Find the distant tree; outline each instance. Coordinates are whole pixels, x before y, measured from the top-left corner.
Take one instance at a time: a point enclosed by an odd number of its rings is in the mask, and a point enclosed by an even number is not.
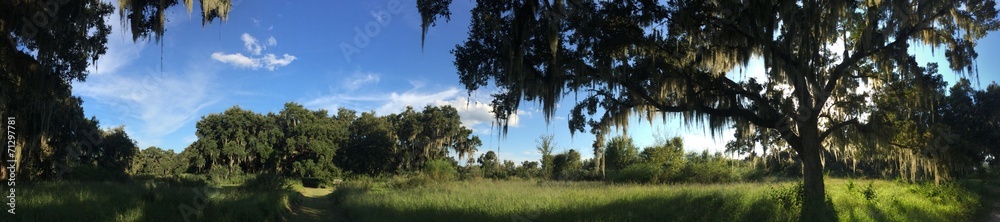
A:
[[[178,154],[176,154],[171,150],[164,150],[158,147],[151,146],[140,151],[133,160],[131,171],[133,175],[150,175],[162,177],[177,175],[178,169],[182,167]]]
[[[459,133],[454,135],[455,144],[453,147],[457,155],[459,161],[463,160],[464,156],[471,160],[474,154],[478,151],[478,147],[483,146],[482,140],[476,135],[472,135],[473,131],[464,127],[463,126]]]
[[[555,155],[553,158],[553,174],[555,178],[566,180],[572,180],[579,179],[579,177],[582,172],[582,165],[580,153],[573,149],[570,149],[569,151]]]
[[[606,159],[607,169],[615,171],[623,169],[629,165],[634,163],[639,160],[638,148],[634,144],[632,138],[625,136],[616,136],[607,142],[606,149],[604,156]]]
[[[481,167],[481,169],[485,177],[494,178],[498,178],[504,176],[503,171],[500,167],[501,165],[497,157],[496,153],[491,150],[481,155],[477,160]]]
[[[398,154],[400,168],[405,169],[409,169],[413,167],[413,164],[416,160],[422,145],[418,140],[424,129],[424,125],[422,121],[422,114],[415,111],[411,106],[407,106],[404,111],[398,114],[392,115],[389,118],[393,120],[396,127],[396,134],[398,138]],[[458,153],[464,156],[466,149]]]
[[[517,168],[517,175],[522,178],[532,178],[541,176],[540,173],[539,163],[535,161],[523,161]]]
[[[139,152],[136,142],[125,133],[123,125],[118,127],[110,128],[102,131],[103,138],[98,146],[100,149],[96,156],[97,166],[107,170],[115,175],[123,178],[129,172],[132,161]]]
[[[668,171],[667,173],[671,175],[677,174],[684,166],[684,154],[683,139],[679,137],[675,137],[670,140],[660,141],[654,146],[644,148],[640,154],[640,156],[643,162],[657,166],[662,167]]]
[[[552,178],[554,174],[553,159],[552,153],[556,146],[553,135],[542,135],[536,141],[536,148],[541,155],[542,155],[541,164],[542,177],[548,179]]]
[[[399,159],[393,158],[397,150],[394,130],[388,118],[379,117],[373,112],[364,112],[350,124],[350,135],[346,147],[340,151],[338,155],[339,165],[345,169],[354,173],[368,174],[372,175],[384,173],[394,173],[399,165],[394,162]]]
[[[499,163],[495,152],[491,151],[489,151],[479,156],[478,160],[477,158],[477,163],[479,163],[484,169],[487,168],[497,168],[499,167]]]
[[[339,121],[330,117],[326,110],[311,111],[299,104],[291,102],[285,104],[285,108],[278,114],[278,126],[282,128],[285,151],[289,159],[284,163],[289,165],[292,172],[295,176],[316,177],[330,179],[336,175],[341,170],[334,165],[334,159],[342,144],[347,140],[349,135],[348,126],[349,122]]]
[[[517,173],[517,168],[515,162],[514,162],[510,160],[504,160],[502,166],[502,170],[505,175],[516,175]]]

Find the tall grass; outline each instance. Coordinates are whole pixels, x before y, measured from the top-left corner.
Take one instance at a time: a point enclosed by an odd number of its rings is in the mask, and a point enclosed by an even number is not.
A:
[[[50,182],[19,187],[18,192],[16,221],[185,221],[185,213],[188,213],[187,219],[191,221],[278,221],[289,208],[291,192],[283,190],[277,190],[254,192],[233,187],[189,186],[146,181],[144,182]]]
[[[798,221],[798,209],[776,199],[775,194],[794,186],[793,182],[712,184],[653,185],[621,185],[592,182],[489,181],[484,180],[432,184],[406,189],[397,188],[391,184],[371,181],[349,183],[339,187],[333,196],[348,219],[359,221],[755,221]],[[840,220],[845,221],[963,221],[971,219],[979,200],[975,196],[956,187],[946,188],[933,195],[928,191],[939,188],[874,180],[851,181],[863,185],[849,190],[845,179],[830,179],[827,183],[827,190]],[[870,182],[875,196],[870,199],[865,199],[864,192]]]

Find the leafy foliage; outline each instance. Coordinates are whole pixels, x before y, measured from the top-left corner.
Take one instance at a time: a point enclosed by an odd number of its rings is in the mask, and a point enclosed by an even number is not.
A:
[[[239,176],[244,172],[251,174],[270,172],[283,176],[319,178],[327,182],[342,176],[343,171],[359,174],[377,175],[409,171],[418,171],[425,167],[427,160],[444,159],[449,149],[470,157],[482,143],[477,136],[472,135],[472,131],[462,126],[456,110],[448,106],[440,107],[428,106],[420,113],[409,107],[401,114],[378,116],[373,112],[367,112],[357,115],[355,111],[341,108],[336,115],[331,115],[324,110],[313,111],[295,103],[287,103],[279,113],[258,114],[238,107],[231,108],[220,114],[211,114],[202,118],[197,124],[198,139],[183,154],[194,173],[206,172],[214,178],[223,178],[228,181],[231,174]]]
[[[424,167],[424,172],[431,180],[438,181],[448,181],[456,179],[457,173],[456,166],[454,162],[442,159],[439,159],[426,162]]]
[[[630,137],[622,136],[613,137],[607,144],[604,155],[607,170],[612,171],[623,169],[639,160],[638,148]]]

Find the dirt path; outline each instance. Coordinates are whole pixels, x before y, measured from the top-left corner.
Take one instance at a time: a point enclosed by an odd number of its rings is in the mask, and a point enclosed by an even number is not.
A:
[[[292,214],[288,221],[337,221],[341,218],[336,211],[335,206],[329,197],[333,190],[330,188],[320,189],[306,188],[302,188],[297,190],[301,196],[299,201],[293,205]]]

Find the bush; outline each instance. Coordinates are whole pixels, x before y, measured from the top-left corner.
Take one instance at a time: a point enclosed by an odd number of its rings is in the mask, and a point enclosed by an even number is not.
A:
[[[209,170],[206,176],[209,182],[214,185],[222,185],[243,184],[247,180],[252,179],[254,175],[247,174],[243,172],[241,168],[237,167],[233,168],[216,167]]]
[[[252,178],[245,181],[240,187],[241,190],[249,191],[266,190],[288,189],[290,188],[284,179],[284,178],[276,174],[270,173],[263,173],[252,176]]]
[[[404,175],[400,175],[392,177],[388,184],[393,188],[398,189],[410,189],[422,187],[426,186],[426,185],[439,182],[438,180],[434,180],[429,177],[430,176],[418,174],[409,176]]]
[[[430,179],[440,181],[450,181],[456,179],[458,173],[455,166],[450,161],[440,159],[436,160],[427,161],[424,165],[424,174],[428,176]]]
[[[460,172],[459,176],[461,180],[471,180],[480,179],[483,177],[483,173],[481,168],[477,165],[471,165],[473,166],[468,166],[461,168],[461,172]]]
[[[865,199],[869,201],[870,201],[874,200],[877,196],[876,192],[873,187],[873,183],[869,183],[867,187],[860,191],[860,192]]]
[[[637,183],[658,183],[667,182],[667,176],[662,167],[649,163],[641,163],[630,165],[621,170],[610,173],[609,179],[614,182]]]
[[[800,182],[796,185],[782,188],[776,188],[772,187],[770,191],[768,192],[768,196],[784,209],[794,212],[798,212],[803,202],[805,193],[804,188],[804,184]]]

